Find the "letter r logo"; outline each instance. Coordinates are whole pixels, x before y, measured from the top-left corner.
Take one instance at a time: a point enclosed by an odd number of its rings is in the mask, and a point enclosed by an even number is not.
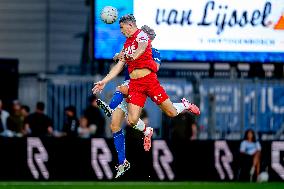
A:
[[[48,161],[48,154],[44,146],[39,138],[34,137],[30,137],[28,138],[27,139],[27,163],[30,170],[34,178],[35,179],[39,179],[39,177],[40,173],[41,173],[44,179],[49,179],[49,173],[44,163]]]

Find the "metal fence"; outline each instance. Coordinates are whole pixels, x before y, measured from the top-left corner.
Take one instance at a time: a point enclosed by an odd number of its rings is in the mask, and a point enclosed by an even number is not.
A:
[[[242,134],[246,129],[251,128],[260,133],[276,133],[281,127],[284,121],[284,83],[279,81],[242,80],[223,80],[212,79],[208,80],[203,80],[199,83],[201,103],[200,106],[202,113],[200,117],[199,124],[205,128],[205,131],[212,131],[222,136],[215,136],[218,138],[226,138],[228,135],[236,133]]]
[[[198,83],[197,90],[193,91],[193,86],[191,82],[184,79],[161,79],[161,83],[164,87],[173,102],[178,102],[183,96],[195,102],[200,106],[201,114],[198,120],[200,131],[204,139],[210,138],[214,139],[223,138],[227,138],[234,135],[236,139],[240,138],[241,134],[250,127],[259,132],[266,133],[275,133],[280,129],[284,119],[284,82],[278,81],[241,80],[202,79]],[[88,98],[91,94],[91,90],[93,83],[93,79],[73,79],[66,80],[51,79],[48,81],[47,94],[48,113],[54,121],[55,130],[61,130],[64,118],[64,109],[66,106],[73,105],[77,107],[78,117],[88,105]],[[148,99],[145,106],[148,112],[151,126],[157,129],[162,129],[162,114],[158,107]],[[103,92],[99,96],[108,103],[116,87],[123,81],[121,77],[108,84]]]

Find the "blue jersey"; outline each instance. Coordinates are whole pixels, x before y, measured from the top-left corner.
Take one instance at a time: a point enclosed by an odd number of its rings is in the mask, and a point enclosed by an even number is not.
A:
[[[152,57],[156,63],[161,64],[161,58],[160,53],[157,49],[153,48],[152,49]]]
[[[155,62],[159,64],[161,64],[161,58],[160,53],[157,49],[153,48],[152,49],[152,57]],[[129,73],[126,65],[124,72],[125,72],[125,80],[129,80],[130,78]]]

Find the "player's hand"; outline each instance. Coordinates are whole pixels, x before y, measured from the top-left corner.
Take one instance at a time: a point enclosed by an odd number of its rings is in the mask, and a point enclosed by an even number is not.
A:
[[[125,58],[126,58],[132,61],[133,59],[134,61],[134,58],[132,54],[131,55],[127,54],[126,53]]]
[[[119,61],[125,62],[125,58],[124,54],[120,55],[119,56]]]
[[[92,89],[93,94],[95,94],[101,92],[104,88],[106,84],[102,81],[97,81],[99,82],[94,83],[94,87]]]
[[[114,61],[116,62],[120,61],[124,61],[125,59],[124,60],[124,55],[121,51],[120,53],[116,53],[114,57],[113,58]]]

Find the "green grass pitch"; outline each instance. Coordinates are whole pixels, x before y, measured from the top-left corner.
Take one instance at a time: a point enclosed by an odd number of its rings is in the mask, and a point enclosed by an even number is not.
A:
[[[0,189],[128,189],[126,188],[135,189],[277,189],[284,188],[284,183],[227,183],[221,182],[217,183],[213,182],[114,182],[109,182],[0,182]]]

